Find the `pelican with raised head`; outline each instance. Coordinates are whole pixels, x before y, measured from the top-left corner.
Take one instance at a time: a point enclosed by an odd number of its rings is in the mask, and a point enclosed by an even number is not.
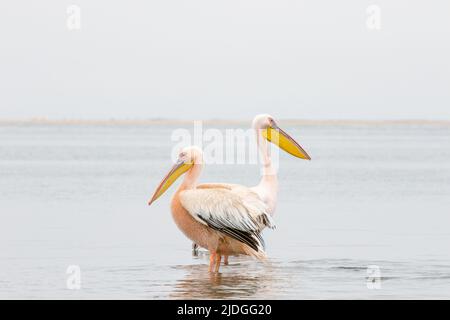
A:
[[[268,210],[271,215],[274,214],[277,201],[278,187],[278,182],[276,170],[273,166],[270,154],[269,145],[267,141],[271,142],[281,148],[281,149],[295,157],[306,160],[311,160],[310,156],[307,153],[297,142],[278,126],[273,117],[267,114],[259,114],[253,120],[252,127],[255,132],[257,143],[261,158],[261,170],[262,176],[259,184],[251,189],[258,194],[262,201],[268,206]]]
[[[258,185],[249,189],[257,194],[260,199],[266,206],[268,213],[273,216],[276,208],[278,189],[278,183],[277,174],[271,159],[268,141],[276,145],[293,156],[301,159],[312,160],[307,153],[297,142],[278,126],[273,117],[268,114],[261,114],[254,117],[252,124],[252,128],[255,132],[256,140],[260,155],[261,163],[261,179]],[[228,188],[232,189],[239,185],[226,184]],[[193,250],[196,255],[197,249],[197,244],[193,243]],[[228,256],[224,255],[224,263],[228,265]]]

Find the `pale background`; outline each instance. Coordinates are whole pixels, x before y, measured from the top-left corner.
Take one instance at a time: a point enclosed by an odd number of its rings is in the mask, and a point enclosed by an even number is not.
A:
[[[261,112],[271,112],[279,118],[327,119],[450,119],[450,103],[450,2],[444,0],[422,1],[413,0],[377,1],[346,0],[342,1],[254,0],[209,1],[205,0],[174,1],[86,1],[29,0],[25,1],[3,1],[0,5],[0,118],[23,119],[33,117],[97,119],[124,118],[141,119],[156,118],[203,119],[215,118],[248,119]],[[81,29],[71,31],[66,27],[67,7],[73,3],[81,8]],[[374,4],[381,8],[381,31],[367,29],[367,7]]]

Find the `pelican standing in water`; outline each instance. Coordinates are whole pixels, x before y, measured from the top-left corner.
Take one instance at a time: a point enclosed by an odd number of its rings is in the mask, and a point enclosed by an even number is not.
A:
[[[273,217],[277,201],[278,187],[278,182],[276,170],[273,166],[268,143],[267,140],[275,144],[288,153],[300,159],[311,160],[310,156],[306,152],[300,145],[285,132],[279,128],[272,116],[268,114],[261,114],[254,117],[252,124],[252,128],[255,132],[256,141],[261,158],[261,172],[262,176],[260,182],[257,186],[250,188],[251,191],[255,192],[267,207],[267,212]],[[197,254],[197,244],[193,243],[193,248],[194,254]],[[239,185],[226,184],[228,188],[232,189]],[[228,256],[224,255],[224,264],[228,264]]]
[[[270,177],[275,173],[271,163],[266,139],[274,143],[287,152],[300,158],[309,159],[305,151],[288,135],[278,127],[273,119],[269,116],[266,121],[258,121],[263,139],[258,136],[258,144],[263,157],[263,177],[260,184],[253,188],[232,184],[215,183],[211,184],[196,184],[203,165],[202,151],[196,147],[188,147],[183,149],[179,155],[177,162],[159,185],[149,203],[149,206],[162,195],[181,175],[185,174],[184,180],[172,198],[171,207],[173,219],[181,231],[192,241],[210,252],[210,258],[209,271],[219,272],[222,256],[236,255],[241,254],[248,255],[261,259],[265,259],[264,244],[261,233],[265,227],[274,228],[274,224],[271,216],[276,202],[277,180]]]

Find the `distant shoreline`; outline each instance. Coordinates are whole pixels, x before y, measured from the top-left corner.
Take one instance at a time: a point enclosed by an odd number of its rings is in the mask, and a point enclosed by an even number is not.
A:
[[[34,118],[30,119],[0,119],[0,126],[3,125],[108,125],[112,126],[145,125],[191,125],[196,121],[200,121],[205,125],[250,125],[251,120],[219,120],[215,119],[203,120],[188,120],[166,119],[143,119],[141,120],[133,119],[59,119]],[[293,125],[316,126],[320,125],[325,126],[346,125],[344,126],[373,125],[429,125],[450,126],[450,120],[374,120],[321,120],[279,119],[278,122],[285,125]]]

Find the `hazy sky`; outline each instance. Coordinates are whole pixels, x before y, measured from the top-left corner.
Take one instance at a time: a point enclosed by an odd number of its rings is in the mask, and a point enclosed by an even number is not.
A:
[[[286,0],[145,0],[139,1],[73,0],[69,1],[53,0],[1,1],[0,9],[0,118],[48,117],[53,118],[168,118],[195,119],[220,118],[248,119],[257,113],[268,112],[279,118],[334,119],[450,119],[450,0],[371,0],[314,1]],[[381,30],[368,30],[366,8],[373,3],[381,8]],[[67,29],[67,6],[75,4],[81,8],[81,30]]]

